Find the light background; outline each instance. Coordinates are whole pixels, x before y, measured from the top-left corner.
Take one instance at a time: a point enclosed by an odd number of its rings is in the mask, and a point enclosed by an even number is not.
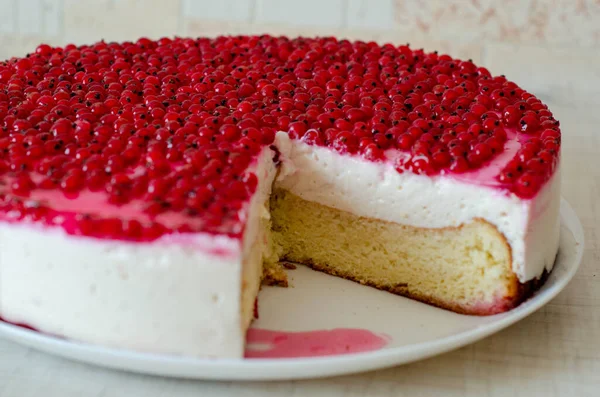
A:
[[[580,216],[586,235],[586,248],[581,268],[570,285],[551,303],[527,319],[494,336],[454,352],[411,365],[363,374],[323,380],[265,383],[192,382],[140,376],[106,370],[58,359],[0,339],[0,397],[113,397],[232,396],[263,397],[284,395],[353,397],[364,396],[525,397],[600,396],[600,165],[600,111],[600,0],[131,0],[0,0],[0,59],[27,54],[42,41],[59,45],[107,40],[132,40],[142,35],[154,38],[165,35],[197,36],[234,33],[317,34],[403,43],[474,60],[490,68],[493,73],[506,75],[545,100],[561,122],[563,132],[563,194]]]
[[[174,35],[189,36],[247,33],[268,33],[294,35],[330,35],[367,40],[386,41],[398,44],[408,42],[413,46],[450,53],[454,56],[473,60],[490,68],[494,73],[506,75],[547,100],[561,100],[555,96],[571,92],[589,96],[595,101],[600,88],[600,0],[78,0],[0,0],[0,59],[21,55],[33,50],[40,41],[60,45],[72,42],[79,44],[101,40],[132,40],[140,36],[155,38]]]

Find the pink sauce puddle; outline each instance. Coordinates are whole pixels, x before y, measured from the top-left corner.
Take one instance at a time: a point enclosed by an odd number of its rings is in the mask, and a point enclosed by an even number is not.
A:
[[[325,356],[338,355],[379,350],[388,344],[391,339],[388,335],[376,334],[370,331],[362,329],[343,328],[303,332],[284,332],[250,328],[247,334],[247,344],[245,358],[291,358]]]

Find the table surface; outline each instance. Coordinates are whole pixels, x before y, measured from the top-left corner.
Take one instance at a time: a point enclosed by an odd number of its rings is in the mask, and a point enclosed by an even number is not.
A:
[[[561,100],[562,95],[545,99],[563,126],[563,195],[571,204],[580,218],[586,235],[584,259],[580,269],[568,287],[555,299],[535,314],[499,333],[462,349],[420,362],[384,370],[355,375],[315,380],[283,382],[218,382],[177,380],[123,373],[72,362],[40,353],[0,339],[0,397],[78,397],[85,396],[98,397],[143,396],[147,397],[226,396],[239,395],[249,397],[321,395],[346,397],[355,396],[475,396],[479,397],[494,396],[528,397],[533,396],[600,396],[600,277],[599,273],[600,255],[600,134],[595,131],[600,123],[600,113],[592,100],[575,103]]]

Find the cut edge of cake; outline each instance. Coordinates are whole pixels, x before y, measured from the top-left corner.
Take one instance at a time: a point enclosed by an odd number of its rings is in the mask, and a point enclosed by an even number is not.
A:
[[[511,266],[511,249],[503,235],[490,223],[480,219],[460,226],[437,229],[418,228],[379,220],[359,217],[355,215],[301,199],[288,191],[276,189],[271,200],[274,239],[281,253],[280,260],[303,264],[320,271],[456,312],[464,314],[487,315],[503,312],[516,306],[532,292],[534,284],[538,284],[543,276],[525,283],[520,283]]]

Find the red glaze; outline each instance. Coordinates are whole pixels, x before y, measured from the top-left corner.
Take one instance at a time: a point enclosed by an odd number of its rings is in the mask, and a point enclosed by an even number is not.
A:
[[[365,329],[339,328],[328,330],[320,330],[300,332],[286,332],[249,328],[246,339],[247,344],[245,357],[254,359],[267,358],[293,358],[327,356],[357,353],[379,350],[388,345],[391,339],[388,335],[375,333]]]
[[[387,149],[405,152],[396,170],[431,175],[469,172],[486,166],[504,151],[508,129],[515,131],[521,146],[510,162],[493,177],[501,187],[523,198],[532,198],[552,175],[559,159],[560,137],[559,123],[539,100],[503,77],[494,77],[471,62],[407,47],[322,38],[312,39],[262,36],[258,37],[220,37],[213,39],[141,39],[134,43],[99,43],[89,46],[59,48],[42,45],[25,58],[0,62],[0,175],[4,175],[0,193],[1,218],[11,220],[29,219],[48,224],[61,224],[61,218],[70,220],[63,226],[68,232],[99,237],[150,240],[172,231],[241,234],[246,216],[246,203],[257,187],[257,178],[247,170],[259,152],[273,142],[276,130],[286,130],[292,138],[374,161],[385,161]],[[108,217],[102,210],[57,217],[51,201],[26,200],[42,189],[73,198],[90,191],[103,194],[106,206],[139,206],[143,215]],[[161,222],[160,215],[175,213],[188,221],[174,225]]]

